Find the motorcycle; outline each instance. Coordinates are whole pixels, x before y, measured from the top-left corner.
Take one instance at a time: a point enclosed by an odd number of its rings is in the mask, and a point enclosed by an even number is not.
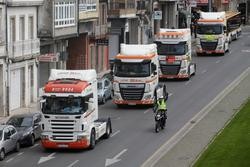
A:
[[[164,129],[165,127],[166,122],[166,118],[165,113],[159,110],[155,113],[155,132],[157,133],[161,130],[159,129]]]

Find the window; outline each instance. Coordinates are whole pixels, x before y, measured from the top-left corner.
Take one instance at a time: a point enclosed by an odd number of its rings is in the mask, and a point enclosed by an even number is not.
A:
[[[97,3],[96,5],[96,0],[80,0],[79,3],[79,12],[85,12],[92,11],[96,11]]]
[[[8,128],[5,128],[4,131],[4,137],[6,141],[7,137],[10,137],[11,135],[11,133]]]
[[[17,41],[16,40],[16,32],[15,21],[15,17],[11,17],[10,20],[10,43]]]
[[[3,39],[2,28],[2,8],[0,8],[0,34],[1,32],[0,37],[0,44],[1,42],[2,37]]]
[[[19,20],[19,40],[24,40],[25,38],[25,17],[23,16],[21,16]]]
[[[74,26],[75,24],[75,2],[58,2],[56,3],[55,4],[55,8],[54,12],[55,20],[55,28],[65,27],[70,26]]]
[[[16,131],[13,127],[9,127],[9,129],[12,135],[16,133]]]
[[[28,27],[29,29],[28,32],[29,30],[29,34],[28,38],[30,39],[34,39],[34,25],[33,16],[29,16],[28,23]]]

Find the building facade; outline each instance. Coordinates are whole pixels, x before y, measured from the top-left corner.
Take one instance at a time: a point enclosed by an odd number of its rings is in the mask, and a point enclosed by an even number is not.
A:
[[[39,88],[43,87],[43,86],[48,80],[50,73],[50,69],[66,69],[66,64],[68,57],[68,52],[67,50],[70,38],[78,36],[78,0],[52,0],[50,1],[44,1],[43,6],[39,7],[38,14],[39,18],[38,23],[38,35],[40,39],[40,43],[41,47],[40,50],[41,54],[38,58],[39,64],[38,76],[39,74]]]
[[[24,107],[29,107],[32,103],[37,101],[37,64],[36,59],[40,53],[40,42],[37,36],[37,13],[38,7],[44,2],[41,0],[29,0],[31,1],[14,0],[8,1],[8,0],[1,3],[0,11],[1,15],[1,20],[0,18],[1,26],[1,34],[0,41],[1,39],[0,54],[0,73],[1,81],[0,94],[4,95],[0,97],[0,104],[3,108],[0,115],[8,115],[13,112],[17,109]]]

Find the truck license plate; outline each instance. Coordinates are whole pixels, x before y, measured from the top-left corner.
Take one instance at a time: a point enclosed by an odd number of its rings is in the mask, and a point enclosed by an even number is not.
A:
[[[68,148],[68,145],[66,144],[59,144],[58,147],[61,148]]]

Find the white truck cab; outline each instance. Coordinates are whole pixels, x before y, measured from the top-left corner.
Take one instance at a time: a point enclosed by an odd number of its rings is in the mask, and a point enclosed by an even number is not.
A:
[[[158,71],[159,63],[158,58],[157,49],[155,44],[139,45],[121,44],[121,52],[116,56],[114,61],[113,76],[113,90],[114,92],[113,101],[118,107],[122,105],[150,105],[154,104],[155,100],[155,90],[157,89],[159,82]]]
[[[179,79],[184,78],[188,79],[193,75],[195,74],[196,70],[196,66],[192,61],[191,37],[190,29],[171,29],[161,28],[159,32],[156,36],[155,38],[155,42],[157,45],[157,50],[159,57],[159,74],[160,78],[175,79],[175,78]]]
[[[42,129],[41,142],[43,147],[49,149],[63,148],[76,149],[90,148],[93,149],[97,140],[104,135],[107,139],[112,131],[110,119],[98,119],[98,110],[97,87],[97,76],[95,70],[58,70],[52,69],[49,80],[43,89],[41,96],[42,124]]]

